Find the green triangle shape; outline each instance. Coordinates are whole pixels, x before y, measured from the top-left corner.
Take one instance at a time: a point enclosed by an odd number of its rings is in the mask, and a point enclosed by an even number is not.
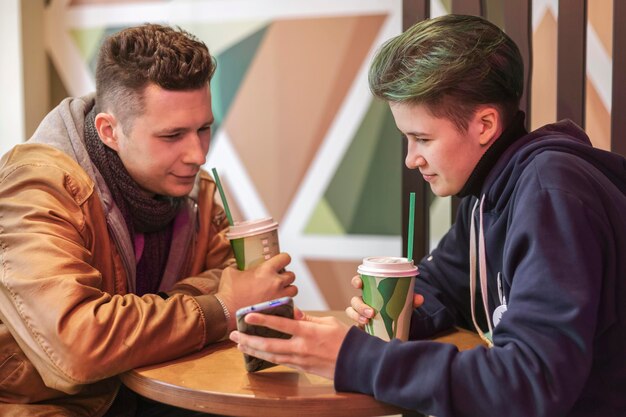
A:
[[[342,226],[348,232],[353,227],[355,214],[358,210],[358,207],[368,174],[371,171],[383,173],[385,168],[372,166],[372,161],[377,148],[379,127],[383,122],[385,103],[377,100],[373,100],[341,162],[325,194],[326,199],[336,215]]]
[[[343,235],[345,234],[345,230],[340,223],[332,209],[326,200],[322,199],[315,209],[304,231],[305,234]]]
[[[216,71],[211,83],[212,106],[215,119],[214,129],[216,131],[223,121],[248,69],[248,68],[254,57],[257,49],[264,37],[267,27],[267,26],[253,33],[231,47],[225,50],[216,56],[217,63],[218,63]]]
[[[402,152],[402,141],[388,106],[383,103],[383,107],[376,110],[382,113],[376,119],[379,123],[375,133],[377,144],[361,192],[357,200],[356,210],[347,231],[350,234],[397,235],[402,233],[401,186],[401,181],[403,157]]]

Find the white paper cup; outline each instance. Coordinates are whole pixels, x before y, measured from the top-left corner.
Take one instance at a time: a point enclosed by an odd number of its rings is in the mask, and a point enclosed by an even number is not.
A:
[[[245,270],[253,267],[261,263],[280,252],[278,236],[278,223],[274,221],[272,217],[258,219],[240,222],[236,222],[229,230],[226,235],[230,242],[234,252],[238,269]]]

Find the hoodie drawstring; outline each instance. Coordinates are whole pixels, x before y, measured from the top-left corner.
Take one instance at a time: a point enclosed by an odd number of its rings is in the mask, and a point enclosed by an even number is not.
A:
[[[493,330],[489,316],[488,301],[487,275],[485,243],[483,221],[483,207],[485,196],[484,194],[479,203],[477,200],[471,212],[470,231],[470,291],[471,309],[472,321],[477,332],[483,341],[487,343],[488,347],[493,347],[493,343],[491,337]],[[479,221],[478,250],[479,274],[483,305],[488,326],[489,333],[489,337],[485,335],[476,320],[475,311],[476,275],[476,264],[477,260],[476,253],[476,236],[474,215],[477,208],[479,208]]]

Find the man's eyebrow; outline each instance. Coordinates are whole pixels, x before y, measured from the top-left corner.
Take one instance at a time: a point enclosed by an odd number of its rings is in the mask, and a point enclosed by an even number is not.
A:
[[[168,127],[156,131],[155,133],[158,135],[165,135],[170,134],[177,133],[189,130],[188,128],[178,127]]]
[[[189,127],[168,127],[156,131],[155,133],[158,135],[164,135],[175,133],[184,132],[190,130]],[[204,123],[203,123],[202,127],[204,128],[210,126],[212,126],[215,122],[215,118],[212,118]]]

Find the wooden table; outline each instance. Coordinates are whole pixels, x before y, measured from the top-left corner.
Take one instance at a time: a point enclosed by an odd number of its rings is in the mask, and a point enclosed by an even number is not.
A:
[[[122,382],[132,390],[145,397],[164,403],[188,409],[230,416],[253,417],[265,416],[288,417],[307,417],[380,416],[406,413],[403,409],[377,401],[372,397],[364,394],[335,392],[332,380],[301,372],[280,365],[255,373],[245,372],[242,354],[231,341],[225,341],[210,346],[197,353],[162,364],[139,368],[121,375]],[[440,336],[436,340],[456,344],[461,350],[473,347],[482,342],[475,333],[459,330]],[[344,312],[333,312],[307,313],[321,315],[332,315],[343,318]]]

